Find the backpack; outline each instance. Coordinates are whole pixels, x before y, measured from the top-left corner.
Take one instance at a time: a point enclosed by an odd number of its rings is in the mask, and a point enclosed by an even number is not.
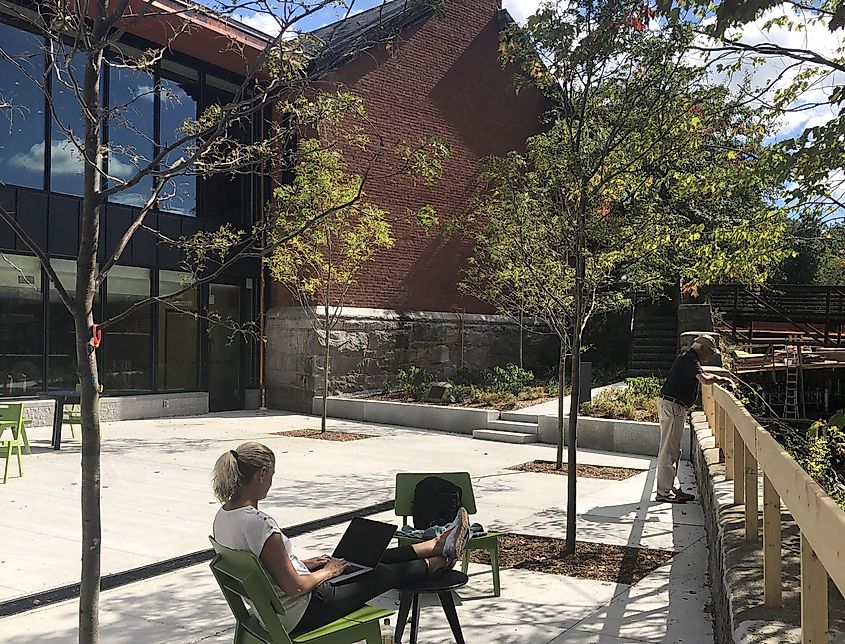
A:
[[[434,476],[429,476],[418,482],[414,488],[413,505],[413,524],[416,529],[425,529],[432,526],[443,526],[453,521],[459,509],[462,505],[462,489],[450,481]]]

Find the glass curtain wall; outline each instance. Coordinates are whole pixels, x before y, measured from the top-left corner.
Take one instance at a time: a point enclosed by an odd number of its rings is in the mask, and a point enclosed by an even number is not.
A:
[[[160,93],[160,142],[163,147],[175,144],[184,136],[184,132],[180,131],[187,120],[194,121],[197,116],[197,108],[200,98],[200,89],[199,74],[196,70],[164,59],[161,64]],[[160,202],[160,208],[165,211],[196,217],[197,211],[196,177],[185,174],[173,177],[163,189]],[[164,163],[169,166],[175,164],[190,155],[193,144],[183,145],[168,153]]]
[[[194,288],[179,295],[158,302],[158,346],[157,365],[158,389],[166,391],[198,389],[198,326],[199,296],[198,289]],[[160,271],[159,284],[159,296],[171,295],[182,289],[188,275],[170,271]]]
[[[0,386],[4,395],[19,395],[40,390],[43,384],[43,317],[41,269],[39,261],[32,257],[0,254]]]
[[[71,315],[62,301],[56,288],[50,285],[49,293],[48,312],[49,323],[48,328],[48,374],[47,387],[53,389],[74,389],[78,381],[74,324]],[[52,259],[51,263],[63,287],[71,293],[75,290],[76,272],[76,262],[72,260]],[[99,303],[99,295],[95,298],[95,319],[99,318],[96,309]]]
[[[6,24],[0,24],[0,96],[5,104],[12,106],[0,112],[0,178],[4,183],[39,189],[44,189],[45,147],[45,103],[44,94],[33,79],[43,79],[45,60],[43,39]]]
[[[84,56],[78,53],[71,56],[69,50],[56,53],[55,67],[51,76],[51,93],[55,114],[53,119],[50,148],[50,169],[51,191],[70,195],[81,196],[84,166],[80,150],[84,137],[84,126],[80,105],[75,93],[84,78]]]
[[[150,73],[125,66],[122,62],[137,60],[142,53],[123,46],[120,51],[114,52],[109,61],[109,109],[108,130],[109,148],[108,165],[109,175],[117,182],[128,181],[154,157],[154,115],[156,94],[154,77]],[[151,176],[145,176],[135,186],[111,196],[111,201],[131,206],[142,207],[152,195],[153,181]]]
[[[108,327],[103,349],[104,363],[104,388],[109,389],[148,391],[152,389],[152,330],[152,305],[145,305]],[[125,312],[129,307],[150,296],[150,270],[136,267],[114,266],[107,276],[106,317],[108,319]]]

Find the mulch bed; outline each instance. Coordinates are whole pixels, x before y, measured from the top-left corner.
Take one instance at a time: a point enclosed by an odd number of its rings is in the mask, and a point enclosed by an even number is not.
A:
[[[620,467],[577,464],[576,473],[578,477],[610,480],[621,481],[641,473],[647,470]],[[513,466],[506,469],[528,472],[564,475],[568,474],[568,468],[565,462],[560,470],[555,469],[555,461],[535,460],[530,462]]]
[[[509,534],[499,537],[499,553],[500,567],[563,575],[583,579],[588,579],[633,585],[670,560],[674,554],[670,551],[577,541],[574,555],[563,555],[565,539],[516,534]],[[490,565],[490,554],[485,551],[470,551],[470,562]]]
[[[317,429],[301,429],[281,432],[274,432],[275,435],[290,437],[299,437],[331,441],[346,442],[376,437],[374,435],[370,435],[350,432],[328,431],[322,433]]]

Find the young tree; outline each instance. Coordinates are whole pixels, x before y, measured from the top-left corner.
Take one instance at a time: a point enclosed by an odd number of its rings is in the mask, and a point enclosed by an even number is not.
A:
[[[755,210],[715,218],[715,213],[728,210],[719,191],[730,185],[735,196],[737,173],[752,162],[743,159],[747,136],[733,137],[725,115],[732,113],[723,91],[705,86],[705,71],[686,62],[692,37],[688,30],[673,27],[653,31],[647,28],[649,9],[639,3],[581,0],[567,4],[546,3],[524,29],[512,28],[502,47],[505,60],[522,65],[528,82],[535,82],[546,91],[553,103],[550,129],[528,141],[525,155],[511,155],[524,182],[518,203],[527,196],[534,202],[524,211],[527,229],[546,236],[545,245],[556,248],[556,270],[568,274],[572,352],[568,449],[567,553],[574,553],[576,516],[576,458],[581,342],[586,323],[596,311],[621,305],[628,286],[643,290],[657,289],[680,272],[691,286],[731,272],[743,279],[758,278],[772,260],[772,255],[739,261],[738,252],[749,257],[749,244],[768,250],[780,240],[777,231],[783,215],[758,193]],[[565,303],[559,281],[537,280],[547,297]],[[773,231],[757,241],[755,217],[767,213],[765,228]],[[523,269],[530,271],[549,257],[525,256]],[[692,205],[684,209],[677,207],[686,200]]]
[[[151,227],[148,217],[164,201],[179,198],[180,178],[267,171],[271,162],[276,176],[283,176],[292,169],[280,151],[295,144],[295,133],[284,122],[272,124],[256,142],[240,134],[272,112],[296,116],[292,120],[305,129],[320,115],[332,110],[339,116],[348,107],[342,102],[326,100],[294,100],[321,75],[334,54],[312,37],[294,37],[297,23],[329,6],[350,8],[353,3],[319,0],[244,3],[219,0],[212,10],[194,3],[167,7],[151,0],[108,2],[104,0],[74,4],[37,0],[29,5],[6,5],[43,40],[44,45],[24,56],[2,54],[45,99],[54,132],[53,152],[80,169],[81,215],[75,288],[66,290],[44,249],[35,242],[14,214],[0,207],[0,218],[41,262],[53,288],[73,318],[82,418],[82,569],[80,589],[79,642],[99,642],[98,612],[101,550],[99,377],[96,356],[100,331],[160,298],[142,298],[108,321],[94,319],[94,296],[139,229],[146,229],[185,252],[184,267],[191,278],[170,297],[176,297],[201,284],[208,283],[246,257],[261,262],[288,238],[281,234],[268,243],[266,232],[273,222],[260,222],[247,231],[229,225],[185,239],[173,240]],[[271,17],[278,27],[278,35],[264,39],[250,36],[247,47],[232,34],[227,54],[243,56],[243,83],[233,94],[183,122],[168,140],[154,140],[133,118],[139,105],[154,98],[166,101],[179,100],[152,74],[167,52],[201,24],[238,15],[245,9]],[[114,246],[101,250],[100,223],[107,202],[120,198],[130,198],[139,210]],[[137,83],[138,92],[110,104],[101,95],[105,72],[117,68],[146,81]],[[143,20],[165,25],[166,40],[143,51],[129,50],[122,42]],[[17,107],[13,90],[3,88],[0,106],[11,119],[25,119],[27,110]],[[314,211],[288,233],[293,236],[306,230],[331,212]],[[45,73],[33,73],[28,61],[40,56],[47,60]],[[74,109],[61,109],[54,97],[61,91],[75,103]],[[396,35],[386,29],[379,32],[378,41],[388,41]],[[363,39],[356,46],[363,50],[376,43]],[[141,143],[125,143],[122,133]]]
[[[305,216],[314,212],[330,212],[321,221],[303,233],[277,245],[267,260],[272,276],[286,285],[297,298],[323,343],[323,371],[321,433],[326,431],[327,400],[330,380],[331,333],[340,319],[348,291],[356,282],[360,270],[379,250],[392,247],[391,229],[384,211],[365,199],[362,189],[364,180],[361,176],[348,173],[346,165],[338,151],[324,149],[315,138],[300,144],[297,155],[300,159],[293,182],[276,188],[271,206],[275,225],[270,232],[270,240],[289,237],[290,230],[298,226]]]

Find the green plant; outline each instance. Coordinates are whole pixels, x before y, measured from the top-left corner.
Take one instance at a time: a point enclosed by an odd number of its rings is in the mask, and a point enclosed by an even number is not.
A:
[[[652,422],[658,422],[656,399],[660,389],[660,381],[656,378],[650,377],[628,378],[626,388],[607,389],[599,393],[592,401],[582,404],[581,411],[586,414],[598,417],[623,419]]]
[[[845,431],[830,421],[842,421],[845,417],[840,410],[828,421],[818,421],[812,424],[807,433],[805,445],[794,442],[786,448],[808,474],[822,486],[841,506],[845,509]]]
[[[661,380],[655,377],[635,377],[626,379],[626,387],[625,392],[627,397],[651,397],[655,398],[660,394],[661,386]]]
[[[490,374],[489,383],[489,388],[494,391],[501,392],[508,392],[515,394],[534,381],[534,376],[533,372],[523,369],[513,363],[509,363],[502,367],[494,366]]]
[[[459,367],[453,381],[455,385],[483,387],[487,385],[490,378],[490,374],[487,370],[473,367]]]
[[[400,369],[397,374],[401,389],[404,395],[419,400],[423,399],[427,392],[431,383],[434,379],[434,376],[428,372],[415,366],[411,366],[408,370]]]

